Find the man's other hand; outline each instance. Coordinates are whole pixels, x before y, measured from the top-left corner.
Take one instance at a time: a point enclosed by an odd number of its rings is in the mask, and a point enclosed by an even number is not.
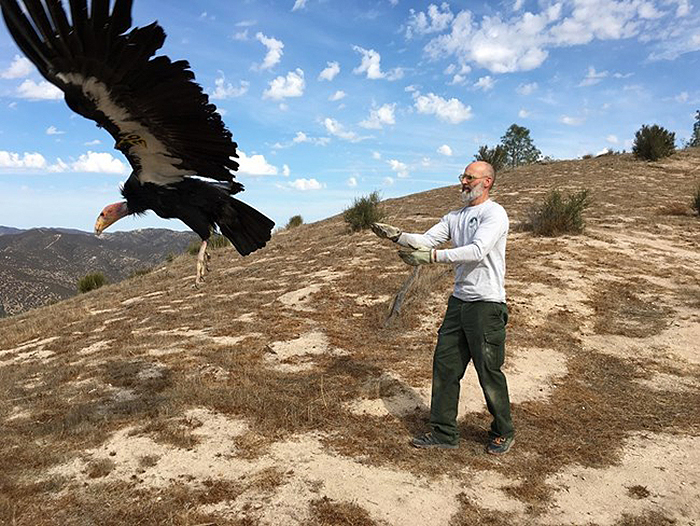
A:
[[[374,233],[379,237],[385,239],[389,239],[392,241],[396,242],[399,238],[402,233],[400,229],[391,225],[382,223],[372,223],[371,228]]]
[[[402,260],[409,265],[416,266],[435,263],[436,257],[434,249],[424,248],[420,248],[417,250],[412,251],[400,250],[398,253]]]

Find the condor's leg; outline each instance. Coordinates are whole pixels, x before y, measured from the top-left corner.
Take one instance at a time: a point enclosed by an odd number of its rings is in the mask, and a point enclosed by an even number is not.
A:
[[[196,274],[195,287],[204,282],[204,276],[209,270],[209,260],[211,256],[207,251],[207,240],[203,240],[199,250],[197,261],[197,270]]]

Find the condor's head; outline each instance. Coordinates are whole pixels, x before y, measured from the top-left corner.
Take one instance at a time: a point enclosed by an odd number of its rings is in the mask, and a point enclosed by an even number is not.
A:
[[[102,232],[105,229],[110,225],[129,214],[128,208],[126,202],[118,202],[107,206],[104,208],[98,217],[94,228],[95,234],[99,236]]]

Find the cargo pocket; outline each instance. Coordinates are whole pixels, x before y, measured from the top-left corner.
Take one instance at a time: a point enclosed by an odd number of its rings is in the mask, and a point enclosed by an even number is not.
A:
[[[485,363],[489,369],[498,369],[503,365],[505,357],[505,345],[506,333],[505,329],[499,329],[484,334],[484,342],[483,346],[484,352],[484,359]]]

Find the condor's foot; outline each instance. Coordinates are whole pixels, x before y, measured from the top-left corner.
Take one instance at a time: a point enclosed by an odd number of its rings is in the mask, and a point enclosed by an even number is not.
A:
[[[204,275],[209,271],[209,261],[211,258],[210,254],[207,251],[207,241],[203,240],[198,253],[196,275],[195,284],[195,288],[205,281]]]

